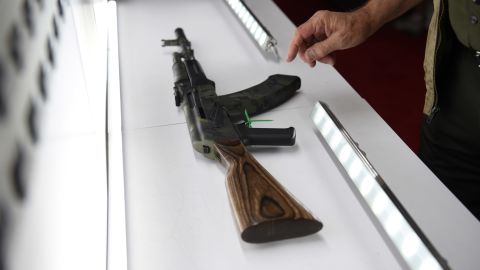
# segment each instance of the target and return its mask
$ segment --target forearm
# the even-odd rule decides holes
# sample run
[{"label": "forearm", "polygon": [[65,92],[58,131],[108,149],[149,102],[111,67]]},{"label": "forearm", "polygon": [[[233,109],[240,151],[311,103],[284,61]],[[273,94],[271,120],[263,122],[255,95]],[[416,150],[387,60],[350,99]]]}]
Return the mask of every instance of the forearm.
[{"label": "forearm", "polygon": [[351,48],[359,45],[386,23],[401,15],[424,0],[369,0],[364,6],[351,12],[342,12],[318,11],[307,21],[303,24],[299,26],[289,46],[287,61],[292,61],[298,53],[304,62],[309,64],[311,67],[315,66],[316,61],[333,64],[334,60],[331,54],[336,51]]},{"label": "forearm", "polygon": [[366,13],[370,19],[370,25],[372,33],[375,32],[386,23],[398,17],[403,14],[410,9],[422,2],[424,0],[369,0],[364,6],[357,10],[357,11]]}]

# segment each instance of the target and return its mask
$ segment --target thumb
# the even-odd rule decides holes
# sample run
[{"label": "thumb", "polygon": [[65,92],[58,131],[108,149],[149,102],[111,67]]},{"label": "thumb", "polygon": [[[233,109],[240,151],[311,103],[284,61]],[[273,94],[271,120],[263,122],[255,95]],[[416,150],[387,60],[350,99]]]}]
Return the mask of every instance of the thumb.
[{"label": "thumb", "polygon": [[325,56],[325,57],[318,60],[319,62],[333,66],[335,64],[336,60],[336,58],[334,54],[332,54]]},{"label": "thumb", "polygon": [[336,40],[334,36],[331,36],[324,40],[317,43],[316,43],[308,48],[305,53],[306,57],[309,62],[312,62],[320,60],[328,56],[333,52],[339,49],[339,44]]}]

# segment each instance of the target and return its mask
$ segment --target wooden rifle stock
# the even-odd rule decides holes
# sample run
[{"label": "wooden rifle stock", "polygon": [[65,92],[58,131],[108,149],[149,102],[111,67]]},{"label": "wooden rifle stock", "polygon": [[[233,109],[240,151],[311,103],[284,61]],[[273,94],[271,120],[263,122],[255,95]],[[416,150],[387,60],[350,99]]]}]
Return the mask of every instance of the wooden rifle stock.
[{"label": "wooden rifle stock", "polygon": [[318,232],[322,227],[322,223],[318,221],[285,190],[280,184],[248,151],[240,141],[215,143],[214,147],[218,157],[227,170],[226,184],[232,208],[244,241],[252,243],[261,243],[303,236]]}]

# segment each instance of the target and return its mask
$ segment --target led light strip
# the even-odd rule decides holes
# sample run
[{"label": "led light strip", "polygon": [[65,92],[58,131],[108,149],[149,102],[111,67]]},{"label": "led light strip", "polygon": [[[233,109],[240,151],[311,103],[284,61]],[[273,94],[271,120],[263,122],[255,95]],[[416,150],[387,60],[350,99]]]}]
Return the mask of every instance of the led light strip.
[{"label": "led light strip", "polygon": [[107,98],[107,129],[108,161],[108,212],[107,269],[123,270],[127,270],[127,253],[125,207],[123,161],[121,99],[120,86],[119,67],[117,17],[117,5],[115,1],[108,1],[107,7],[108,27],[108,75]]},{"label": "led light strip", "polygon": [[273,54],[278,61],[279,58],[278,52],[276,48],[277,41],[274,39],[270,33],[262,24],[253,13],[246,5],[242,0],[225,0],[225,2],[237,17],[240,21],[249,34],[255,41],[258,46],[265,52]]},{"label": "led light strip", "polygon": [[376,171],[360,149],[325,103],[318,102],[315,106],[312,112],[311,117],[316,128],[340,163],[374,215],[410,269],[419,270],[423,270],[450,269],[445,261],[436,250],[413,220]]}]

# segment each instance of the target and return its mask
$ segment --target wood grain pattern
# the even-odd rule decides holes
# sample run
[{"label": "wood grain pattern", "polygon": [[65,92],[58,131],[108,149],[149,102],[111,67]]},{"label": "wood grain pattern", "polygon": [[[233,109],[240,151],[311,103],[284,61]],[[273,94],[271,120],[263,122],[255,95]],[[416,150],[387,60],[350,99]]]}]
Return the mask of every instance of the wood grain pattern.
[{"label": "wood grain pattern", "polygon": [[322,223],[317,220],[287,192],[269,172],[259,164],[240,141],[216,143],[214,147],[220,160],[227,169],[226,182],[232,208],[234,212],[243,240],[252,243],[260,243],[308,235],[319,231],[322,227]]}]

